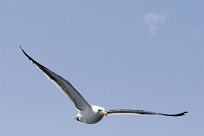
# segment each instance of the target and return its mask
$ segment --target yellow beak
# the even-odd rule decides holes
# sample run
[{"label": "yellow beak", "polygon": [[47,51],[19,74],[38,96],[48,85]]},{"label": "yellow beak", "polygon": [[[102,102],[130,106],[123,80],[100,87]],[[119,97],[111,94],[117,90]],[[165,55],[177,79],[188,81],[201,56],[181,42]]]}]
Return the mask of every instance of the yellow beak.
[{"label": "yellow beak", "polygon": [[105,111],[101,111],[100,114],[104,116],[107,116],[109,114]]}]

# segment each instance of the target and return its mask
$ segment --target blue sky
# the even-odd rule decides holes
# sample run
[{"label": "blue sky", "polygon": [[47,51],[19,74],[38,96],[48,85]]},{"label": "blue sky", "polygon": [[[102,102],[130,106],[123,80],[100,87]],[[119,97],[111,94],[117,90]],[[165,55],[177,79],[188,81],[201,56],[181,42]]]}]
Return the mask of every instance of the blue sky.
[{"label": "blue sky", "polygon": [[[73,135],[79,136],[83,134],[93,136],[116,135],[120,136],[125,135],[135,135],[150,136],[148,135],[182,136],[203,135],[204,117],[203,119],[204,75],[204,39],[204,23],[203,8],[204,2],[200,0],[179,1],[173,0],[164,1],[160,0],[150,1],[146,0],[138,1],[128,0],[124,1],[120,0],[108,0],[100,1],[88,0],[84,1],[74,0],[32,0],[0,0],[0,112],[0,135],[5,136],[42,136],[47,135],[51,136],[58,135],[62,136]],[[20,45],[24,48],[26,52],[39,62],[70,81],[77,89],[90,103],[105,107],[106,109],[123,108],[133,108],[168,113],[175,113],[188,110],[189,114],[183,117],[175,118],[156,116],[108,116],[96,125],[88,125],[77,122],[71,118],[77,113],[72,105],[44,75],[25,58],[20,49]]]}]

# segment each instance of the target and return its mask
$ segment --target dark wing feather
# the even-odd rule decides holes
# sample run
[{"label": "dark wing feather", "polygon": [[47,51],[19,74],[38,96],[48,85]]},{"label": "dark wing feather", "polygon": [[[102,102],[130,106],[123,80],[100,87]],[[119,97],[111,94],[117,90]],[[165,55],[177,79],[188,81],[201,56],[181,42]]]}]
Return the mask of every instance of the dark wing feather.
[{"label": "dark wing feather", "polygon": [[25,51],[21,48],[22,51],[27,58],[33,62],[33,64],[35,64],[44,74],[60,88],[63,92],[64,93],[68,96],[69,96],[69,97],[75,105],[76,108],[80,110],[84,110],[88,107],[90,107],[89,103],[85,100],[77,90],[66,80],[60,76],[56,74],[47,68],[40,64],[29,56]]},{"label": "dark wing feather", "polygon": [[166,114],[162,113],[152,112],[142,110],[138,110],[126,109],[113,109],[115,110],[110,110],[106,111],[108,115],[109,114],[128,114],[143,115],[157,115],[170,116],[177,117],[178,116],[182,116],[186,114],[187,113],[189,112],[186,111],[181,113],[175,114]]}]

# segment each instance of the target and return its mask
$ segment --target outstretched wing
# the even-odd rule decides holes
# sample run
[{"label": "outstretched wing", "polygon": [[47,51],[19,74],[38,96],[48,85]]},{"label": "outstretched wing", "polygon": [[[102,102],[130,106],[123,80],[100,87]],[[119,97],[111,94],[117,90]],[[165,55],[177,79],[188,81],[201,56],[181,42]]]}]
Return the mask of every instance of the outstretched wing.
[{"label": "outstretched wing", "polygon": [[157,115],[170,116],[177,117],[178,116],[182,116],[186,114],[187,113],[189,112],[186,111],[181,113],[175,114],[166,114],[162,113],[152,112],[142,110],[138,110],[126,109],[113,109],[115,110],[110,110],[106,111],[108,115],[109,114],[126,114],[141,115]]},{"label": "outstretched wing", "polygon": [[24,50],[20,47],[25,56],[37,66],[48,78],[49,79],[55,83],[55,85],[61,89],[64,94],[70,98],[75,105],[76,108],[80,110],[84,110],[89,107],[90,107],[89,103],[85,100],[77,90],[66,80],[60,76],[56,74],[47,68],[40,64],[29,56]]}]

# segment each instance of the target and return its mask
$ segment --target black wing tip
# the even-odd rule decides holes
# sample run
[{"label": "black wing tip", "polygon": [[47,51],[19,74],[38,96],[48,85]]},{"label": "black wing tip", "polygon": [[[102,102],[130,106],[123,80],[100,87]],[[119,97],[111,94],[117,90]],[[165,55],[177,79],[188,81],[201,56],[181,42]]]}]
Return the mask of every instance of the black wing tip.
[{"label": "black wing tip", "polygon": [[186,111],[180,114],[184,115],[188,113],[188,112],[189,111]]},{"label": "black wing tip", "polygon": [[20,48],[25,55],[26,55],[25,51],[24,50],[20,44]]},{"label": "black wing tip", "polygon": [[20,48],[24,54],[24,55],[28,57],[28,55],[27,54],[21,46],[20,44]]},{"label": "black wing tip", "polygon": [[186,112],[182,112],[177,114],[159,114],[161,115],[168,116],[177,117],[186,115],[188,112],[189,111],[184,111]]},{"label": "black wing tip", "polygon": [[24,55],[30,60],[34,63],[35,63],[35,60],[30,57],[24,50],[21,46],[20,44],[20,47]]},{"label": "black wing tip", "polygon": [[21,50],[25,55],[25,52],[20,44],[20,48]]},{"label": "black wing tip", "polygon": [[187,114],[189,112],[187,111],[177,114],[177,116],[183,116]]}]

